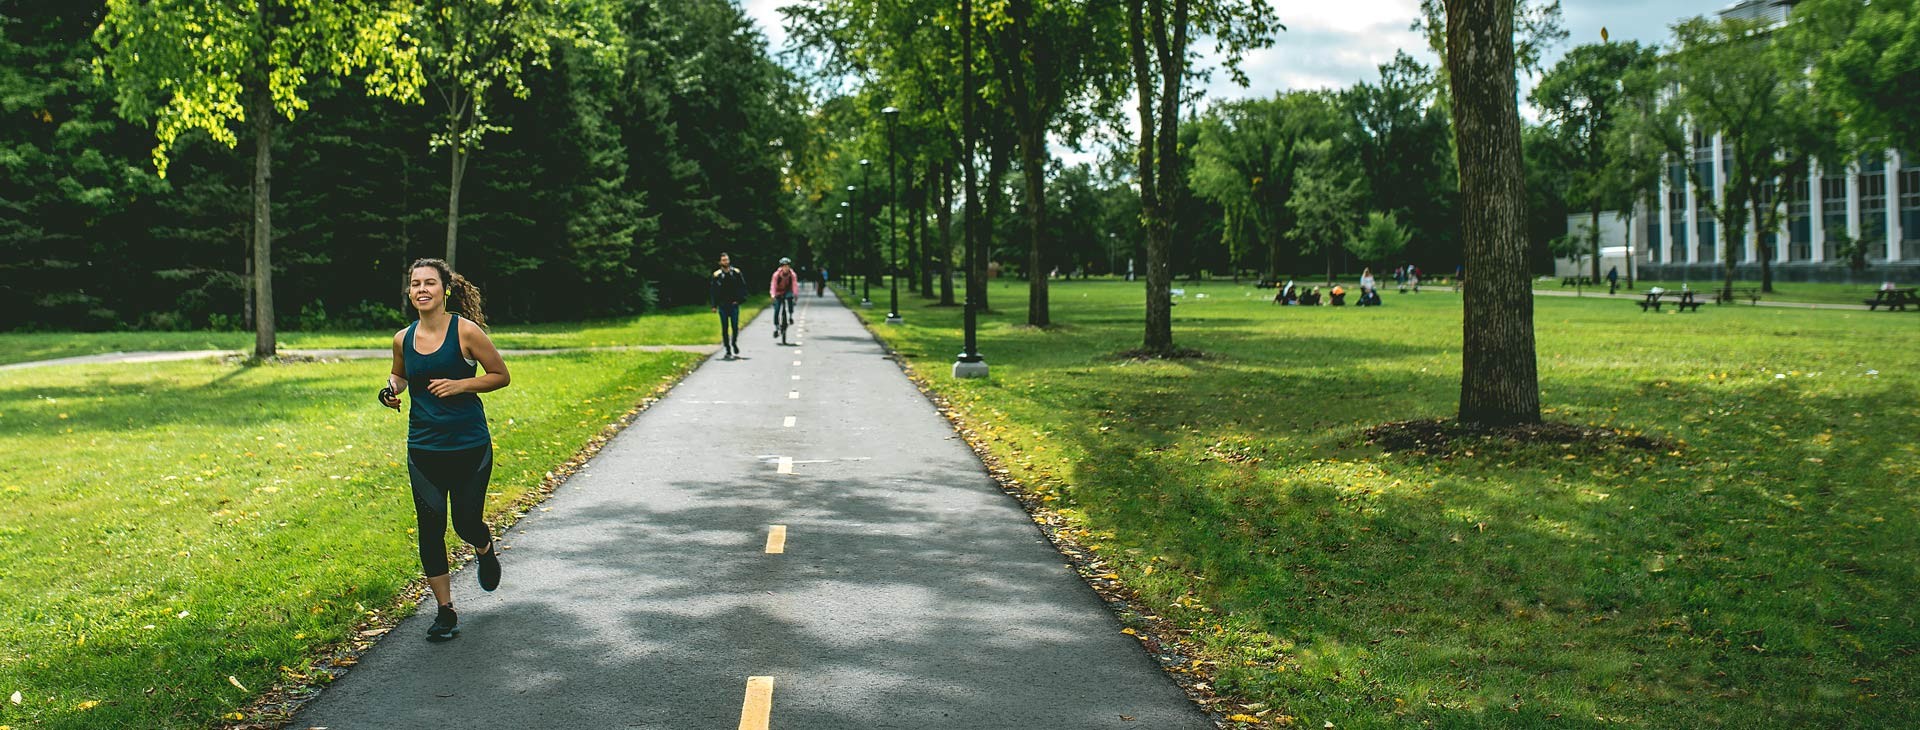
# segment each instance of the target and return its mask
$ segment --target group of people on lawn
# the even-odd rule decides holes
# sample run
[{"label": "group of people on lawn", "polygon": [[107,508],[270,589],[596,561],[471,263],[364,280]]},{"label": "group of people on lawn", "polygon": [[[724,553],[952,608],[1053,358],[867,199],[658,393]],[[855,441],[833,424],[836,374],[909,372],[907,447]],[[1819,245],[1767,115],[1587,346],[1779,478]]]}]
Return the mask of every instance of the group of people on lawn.
[{"label": "group of people on lawn", "polygon": [[[1273,302],[1280,305],[1295,306],[1345,306],[1348,290],[1340,284],[1330,282],[1324,295],[1319,285],[1310,288],[1298,286],[1290,279],[1279,287]],[[1382,304],[1371,268],[1366,268],[1361,276],[1357,306],[1378,306]]]}]

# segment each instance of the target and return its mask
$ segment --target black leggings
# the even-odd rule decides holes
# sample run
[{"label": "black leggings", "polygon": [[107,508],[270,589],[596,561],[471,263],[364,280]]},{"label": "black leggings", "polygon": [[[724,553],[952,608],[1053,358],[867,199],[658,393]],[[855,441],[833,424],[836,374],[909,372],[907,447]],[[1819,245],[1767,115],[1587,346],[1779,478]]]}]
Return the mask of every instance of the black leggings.
[{"label": "black leggings", "polygon": [[428,578],[449,574],[449,561],[445,539],[445,532],[450,511],[453,528],[462,540],[477,549],[488,544],[491,538],[489,527],[483,519],[484,502],[493,464],[491,444],[462,450],[442,451],[408,448],[408,464],[416,513],[420,557],[424,573]]}]

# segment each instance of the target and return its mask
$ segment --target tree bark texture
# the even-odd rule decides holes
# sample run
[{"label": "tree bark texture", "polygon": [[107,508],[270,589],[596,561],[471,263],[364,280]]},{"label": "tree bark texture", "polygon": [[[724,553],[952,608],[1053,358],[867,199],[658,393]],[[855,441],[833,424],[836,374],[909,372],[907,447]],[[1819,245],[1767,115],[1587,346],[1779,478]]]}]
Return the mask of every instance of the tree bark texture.
[{"label": "tree bark texture", "polygon": [[[1129,34],[1141,126],[1138,162],[1146,243],[1146,308],[1143,348],[1150,353],[1172,353],[1174,346],[1171,330],[1171,256],[1172,212],[1179,173],[1177,122],[1181,82],[1184,75],[1188,0],[1173,0],[1172,35],[1169,39],[1166,0],[1132,0],[1129,7]],[[1161,89],[1153,89],[1157,70]],[[1147,53],[1150,34],[1153,54]]]},{"label": "tree bark texture", "polygon": [[995,134],[988,141],[988,167],[985,183],[984,202],[978,212],[975,231],[977,249],[975,265],[977,272],[970,273],[970,278],[977,273],[979,280],[979,312],[991,312],[988,290],[988,275],[989,263],[993,258],[993,243],[995,239],[996,225],[1006,200],[1005,180],[1010,163],[1009,146],[1004,134]]},{"label": "tree bark texture", "polygon": [[253,90],[250,110],[255,146],[253,189],[254,222],[253,229],[253,315],[256,338],[254,356],[258,358],[273,358],[276,354],[276,333],[272,286],[271,248],[273,231],[271,216],[271,152],[274,106],[264,75]]},{"label": "tree bark texture", "polygon": [[446,235],[446,261],[449,267],[456,271],[457,242],[461,189],[467,165],[468,156],[456,143],[451,150],[451,167]]},{"label": "tree bark texture", "polygon": [[1049,286],[1049,270],[1046,266],[1047,258],[1044,250],[1046,209],[1045,194],[1045,169],[1047,154],[1044,130],[1034,125],[1022,132],[1023,170],[1027,189],[1025,198],[1029,239],[1029,290],[1028,325],[1036,327],[1050,327]]},{"label": "tree bark texture", "polygon": [[934,173],[938,182],[938,204],[935,212],[939,243],[938,252],[939,256],[938,261],[941,281],[939,305],[952,306],[956,304],[954,288],[953,265],[953,249],[951,237],[951,215],[953,200],[951,174],[951,168],[945,165],[933,163],[939,167]]},{"label": "tree bark texture", "polygon": [[1524,175],[1516,97],[1513,34],[1514,0],[1446,0],[1448,65],[1458,155],[1466,279],[1464,286],[1463,366],[1459,421],[1487,425],[1539,423],[1540,413],[1531,287],[1526,262]]}]

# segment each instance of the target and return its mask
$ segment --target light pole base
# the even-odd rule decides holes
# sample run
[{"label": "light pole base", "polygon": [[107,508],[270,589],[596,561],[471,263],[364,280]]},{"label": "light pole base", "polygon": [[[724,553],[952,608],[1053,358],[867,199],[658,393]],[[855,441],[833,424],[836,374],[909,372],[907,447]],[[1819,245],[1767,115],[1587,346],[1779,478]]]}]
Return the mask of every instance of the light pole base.
[{"label": "light pole base", "polygon": [[988,376],[989,369],[987,364],[984,360],[971,362],[958,361],[953,364],[952,373],[954,377],[959,379],[970,378],[983,378]]},{"label": "light pole base", "polygon": [[872,308],[873,302],[864,298],[859,305],[863,308]]},{"label": "light pole base", "polygon": [[904,323],[904,319],[898,314],[889,314],[885,322],[890,325],[898,325]]}]

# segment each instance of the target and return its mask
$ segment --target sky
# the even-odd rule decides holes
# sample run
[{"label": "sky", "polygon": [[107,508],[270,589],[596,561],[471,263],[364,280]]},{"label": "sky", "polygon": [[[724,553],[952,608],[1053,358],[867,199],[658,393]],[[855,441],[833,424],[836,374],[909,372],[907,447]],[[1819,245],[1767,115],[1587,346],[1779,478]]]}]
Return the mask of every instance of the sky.
[{"label": "sky", "polygon": [[[1252,85],[1240,88],[1222,73],[1216,73],[1207,88],[1210,99],[1272,96],[1277,91],[1340,87],[1377,79],[1377,66],[1390,60],[1402,48],[1429,65],[1438,63],[1422,37],[1408,27],[1418,15],[1419,0],[1267,0],[1289,30],[1280,34],[1273,47],[1250,54],[1242,63]],[[1570,35],[1566,42],[1550,51],[1544,63],[1550,67],[1569,46],[1599,41],[1603,25],[1615,41],[1635,40],[1654,45],[1667,39],[1669,25],[1682,19],[1712,13],[1730,4],[1730,0],[1563,0],[1563,22]],[[786,38],[777,9],[800,0],[740,0],[747,13],[757,21],[775,49],[783,49]],[[1521,79],[1522,116],[1533,117],[1523,100],[1531,80]]]}]

